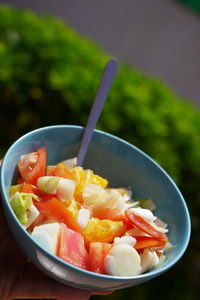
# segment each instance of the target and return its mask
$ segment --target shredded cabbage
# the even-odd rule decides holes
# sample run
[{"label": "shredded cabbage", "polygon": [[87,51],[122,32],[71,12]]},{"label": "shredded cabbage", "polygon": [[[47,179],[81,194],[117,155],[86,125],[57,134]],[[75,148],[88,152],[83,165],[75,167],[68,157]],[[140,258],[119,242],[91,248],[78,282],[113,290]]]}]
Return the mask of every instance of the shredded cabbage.
[{"label": "shredded cabbage", "polygon": [[35,195],[31,193],[24,193],[16,192],[15,194],[10,197],[9,201],[12,208],[19,221],[24,225],[26,225],[28,222],[27,210],[30,208],[33,203],[32,198],[38,200],[38,197]]}]

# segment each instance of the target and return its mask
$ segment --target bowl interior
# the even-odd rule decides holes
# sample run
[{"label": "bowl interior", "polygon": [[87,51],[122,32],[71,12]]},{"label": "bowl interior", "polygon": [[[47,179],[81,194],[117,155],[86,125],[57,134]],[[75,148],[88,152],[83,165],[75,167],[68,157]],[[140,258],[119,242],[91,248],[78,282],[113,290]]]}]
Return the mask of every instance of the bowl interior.
[{"label": "bowl interior", "polygon": [[[190,234],[190,221],[187,208],[183,198],[177,187],[166,173],[150,158],[144,153],[137,148],[122,140],[109,134],[96,130],[93,135],[91,143],[85,159],[83,167],[91,169],[98,174],[108,179],[110,187],[131,187],[135,198],[151,198],[155,203],[157,207],[155,214],[161,219],[168,224],[169,231],[168,236],[171,243],[176,246],[171,253],[168,254],[163,264],[156,269],[150,271],[151,274],[170,267],[177,262],[184,252],[187,246]],[[3,192],[7,199],[5,205],[9,206],[8,201],[8,190],[10,185],[15,183],[18,175],[16,166],[20,156],[26,153],[35,151],[42,146],[46,147],[47,151],[47,164],[54,164],[63,160],[77,156],[81,138],[83,133],[83,128],[76,126],[66,126],[54,126],[38,129],[22,137],[11,146],[6,155],[2,166],[1,177],[1,183]]]}]

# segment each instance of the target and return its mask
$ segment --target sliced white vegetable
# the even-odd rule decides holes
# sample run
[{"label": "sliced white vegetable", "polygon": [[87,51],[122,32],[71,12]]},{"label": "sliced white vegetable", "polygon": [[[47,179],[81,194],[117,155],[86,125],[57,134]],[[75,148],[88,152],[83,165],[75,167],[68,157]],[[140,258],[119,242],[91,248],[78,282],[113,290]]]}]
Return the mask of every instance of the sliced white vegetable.
[{"label": "sliced white vegetable", "polygon": [[78,213],[76,220],[80,227],[84,229],[87,225],[90,218],[90,211],[88,209],[82,208],[81,208]]},{"label": "sliced white vegetable", "polygon": [[130,236],[124,236],[120,237],[115,237],[114,240],[114,245],[125,244],[129,245],[133,247],[135,245],[136,241],[136,239],[134,237]]},{"label": "sliced white vegetable", "polygon": [[134,208],[132,207],[138,206],[139,202],[138,202],[131,200],[125,203],[125,209]]},{"label": "sliced white vegetable", "polygon": [[129,209],[136,215],[150,222],[155,221],[156,219],[156,218],[150,210],[138,207],[134,208]]},{"label": "sliced white vegetable", "polygon": [[158,231],[162,233],[167,233],[168,231],[168,229],[163,227],[158,226],[157,227],[156,222],[150,222],[151,225]]},{"label": "sliced white vegetable", "polygon": [[82,197],[83,195],[84,204],[91,207],[92,206],[96,206],[106,199],[108,196],[106,190],[99,186],[94,184],[89,184],[84,188],[83,192]]},{"label": "sliced white vegetable", "polygon": [[125,201],[130,201],[132,198],[132,190],[131,189],[127,189],[124,195],[125,196],[123,196]]},{"label": "sliced white vegetable", "polygon": [[57,185],[57,189],[56,193],[58,197],[61,201],[68,201],[68,202],[72,201],[75,189],[75,182],[72,180],[68,179],[60,178]]},{"label": "sliced white vegetable", "polygon": [[27,209],[27,213],[28,223],[25,225],[23,225],[26,230],[35,220],[36,220],[39,215],[39,212],[37,208],[32,204],[28,210]]},{"label": "sliced white vegetable", "polygon": [[113,208],[117,208],[121,210],[124,209],[126,198],[125,198],[115,189],[107,189],[107,190],[109,194],[107,201],[107,206],[112,209]]},{"label": "sliced white vegetable", "polygon": [[83,201],[86,206],[92,208],[94,212],[105,208],[114,209],[116,208],[121,210],[124,209],[125,205],[125,200],[121,194],[115,189],[105,189],[101,187],[94,184],[88,184],[85,188],[83,192]]},{"label": "sliced white vegetable", "polygon": [[141,273],[143,273],[147,271],[158,264],[159,263],[159,259],[158,256],[155,251],[152,251],[148,249],[145,249],[141,255],[140,254],[141,260],[141,264],[142,270],[141,268]]},{"label": "sliced white vegetable", "polygon": [[60,178],[59,177],[51,176],[43,176],[39,178],[38,177],[37,184],[38,188],[43,192],[52,194],[56,194],[58,182]]},{"label": "sliced white vegetable", "polygon": [[57,194],[57,197],[62,201],[66,201],[70,202],[73,198],[74,193],[75,189],[75,182],[72,180],[59,177],[51,176],[43,176],[38,179],[37,184],[38,188],[43,192],[53,194]]},{"label": "sliced white vegetable", "polygon": [[141,268],[140,263],[141,261],[140,256],[136,250],[132,247],[130,245],[124,244],[120,244],[118,245],[113,246],[109,253],[110,254],[105,257],[105,265],[106,271],[109,275],[118,276],[132,276],[140,274]]},{"label": "sliced white vegetable", "polygon": [[71,159],[68,159],[64,161],[63,162],[67,168],[68,170],[69,168],[69,170],[74,168],[77,164],[77,157],[75,157]]},{"label": "sliced white vegetable", "polygon": [[37,242],[48,251],[51,253],[56,255],[58,246],[58,242],[59,240],[61,227],[60,223],[54,222],[52,223],[44,224],[39,226],[35,226],[31,235],[32,235],[33,239]]}]

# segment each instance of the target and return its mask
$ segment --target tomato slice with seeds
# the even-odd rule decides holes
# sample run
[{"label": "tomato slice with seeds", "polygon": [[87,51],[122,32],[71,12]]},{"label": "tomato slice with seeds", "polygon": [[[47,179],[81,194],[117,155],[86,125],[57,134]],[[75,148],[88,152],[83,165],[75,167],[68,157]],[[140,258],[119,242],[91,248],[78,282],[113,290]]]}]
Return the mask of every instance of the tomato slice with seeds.
[{"label": "tomato slice with seeds", "polygon": [[162,240],[163,242],[167,242],[167,236],[163,233],[155,229],[154,227],[141,217],[136,215],[130,210],[126,209],[124,213],[125,217],[135,226],[137,227],[144,232],[153,237],[156,239]]},{"label": "tomato slice with seeds", "polygon": [[18,168],[22,178],[25,182],[32,184],[36,184],[38,178],[45,175],[46,165],[46,149],[43,147],[34,152],[30,153],[22,156],[21,157],[18,164]]}]

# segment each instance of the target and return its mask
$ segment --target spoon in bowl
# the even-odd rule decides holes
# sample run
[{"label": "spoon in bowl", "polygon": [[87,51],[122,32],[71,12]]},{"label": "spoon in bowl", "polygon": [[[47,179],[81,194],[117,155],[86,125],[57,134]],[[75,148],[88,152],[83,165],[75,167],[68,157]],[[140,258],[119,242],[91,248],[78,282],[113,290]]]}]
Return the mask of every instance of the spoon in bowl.
[{"label": "spoon in bowl", "polygon": [[95,127],[103,107],[105,101],[109,91],[114,78],[118,70],[118,63],[116,59],[110,59],[106,65],[102,76],[100,84],[98,89],[91,109],[89,115],[81,142],[77,159],[77,165],[81,166],[82,165],[89,146],[93,131]]}]

